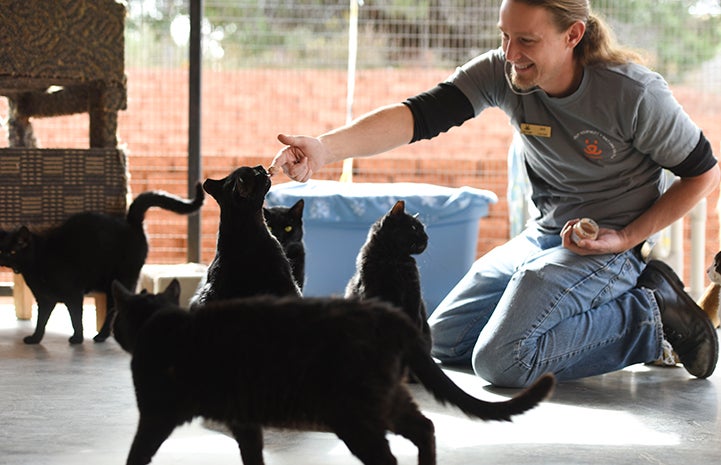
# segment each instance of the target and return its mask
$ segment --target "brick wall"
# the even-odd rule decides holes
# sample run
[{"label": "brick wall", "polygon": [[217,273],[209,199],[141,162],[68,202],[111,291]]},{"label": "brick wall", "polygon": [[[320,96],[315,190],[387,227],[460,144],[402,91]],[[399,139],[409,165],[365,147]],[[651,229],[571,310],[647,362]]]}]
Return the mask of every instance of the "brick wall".
[{"label": "brick wall", "polygon": [[[202,150],[204,177],[222,177],[239,165],[268,164],[280,146],[274,137],[281,132],[315,135],[342,124],[346,118],[346,83],[344,70],[272,70],[254,69],[230,72],[206,71],[203,76]],[[399,148],[386,154],[355,161],[355,182],[387,182],[402,181],[425,182],[456,187],[466,185],[493,190],[501,200],[491,207],[488,217],[481,220],[478,247],[479,256],[506,240],[509,233],[505,193],[507,185],[506,152],[512,135],[508,120],[502,112],[493,109],[438,138]],[[163,189],[180,194],[186,194],[187,148],[187,73],[183,70],[144,70],[127,70],[129,91],[128,109],[119,115],[119,136],[128,149],[132,191],[136,194],[147,189]],[[359,70],[356,83],[353,113],[359,115],[382,104],[396,102],[434,85],[448,74],[448,70],[408,69]],[[186,219],[161,211],[147,214],[146,223],[150,244],[149,262],[163,263],[185,261]],[[686,87],[675,87],[674,92],[686,110],[702,128],[718,153],[721,149],[721,127],[718,123],[721,95],[708,95]],[[87,116],[76,116],[35,121],[36,131],[44,147],[87,147]],[[213,199],[209,199],[203,210],[202,260],[208,263],[214,254],[218,211]],[[717,189],[709,198],[706,255],[708,263],[718,249],[718,216],[715,208],[718,197]],[[339,165],[325,168],[317,178],[336,179],[341,169]],[[0,114],[6,114],[5,102],[0,100]],[[282,176],[273,182],[284,181]]]}]

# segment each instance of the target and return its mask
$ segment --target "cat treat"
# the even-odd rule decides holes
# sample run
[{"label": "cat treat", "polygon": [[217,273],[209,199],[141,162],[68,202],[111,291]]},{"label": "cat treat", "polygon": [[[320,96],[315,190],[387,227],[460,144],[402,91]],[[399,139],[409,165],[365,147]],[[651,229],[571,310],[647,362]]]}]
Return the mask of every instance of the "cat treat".
[{"label": "cat treat", "polygon": [[599,230],[598,224],[593,220],[589,218],[584,218],[574,224],[571,234],[571,240],[578,245],[579,241],[587,239],[594,240],[597,238]]}]

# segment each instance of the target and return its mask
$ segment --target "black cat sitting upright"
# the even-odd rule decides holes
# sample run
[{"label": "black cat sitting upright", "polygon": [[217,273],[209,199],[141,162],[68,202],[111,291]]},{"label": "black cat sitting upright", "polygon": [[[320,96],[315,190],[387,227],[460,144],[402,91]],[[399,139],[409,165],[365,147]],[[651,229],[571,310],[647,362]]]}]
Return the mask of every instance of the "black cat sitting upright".
[{"label": "black cat sitting upright", "polygon": [[300,199],[295,204],[290,207],[282,206],[264,207],[264,215],[266,223],[270,231],[279,241],[290,263],[293,276],[301,291],[303,290],[305,279],[305,246],[303,240],[303,218],[304,200]]},{"label": "black cat sitting upright", "polygon": [[357,257],[355,273],[348,282],[345,292],[345,297],[356,297],[364,299],[377,298],[393,304],[404,311],[422,333],[430,352],[431,340],[430,330],[427,322],[427,313],[422,294],[420,275],[416,262],[412,255],[416,255],[425,251],[429,240],[423,224],[418,218],[405,212],[405,202],[399,199],[389,212],[374,222],[369,229],[368,236]]},{"label": "black cat sitting upright", "polygon": [[287,295],[300,296],[300,291],[293,277],[290,265],[279,242],[269,231],[263,216],[263,206],[266,195],[271,185],[270,176],[262,166],[238,168],[221,180],[207,179],[202,186],[217,202],[220,207],[220,218],[215,257],[209,265],[205,281],[201,285],[192,300],[191,307],[196,308],[212,301],[263,294],[280,296]]},{"label": "black cat sitting upright", "polygon": [[[42,340],[48,319],[57,303],[64,303],[70,314],[73,330],[69,343],[81,343],[83,339],[83,326],[82,319],[84,294],[95,291],[103,292],[110,296],[112,281],[117,280],[128,288],[134,289],[148,253],[148,245],[143,226],[145,212],[153,206],[181,214],[190,214],[202,207],[204,196],[200,182],[197,186],[195,199],[190,201],[162,192],[150,191],[139,194],[129,207],[126,218],[91,212],[75,214],[60,225],[40,233],[33,233],[25,225],[11,231],[0,231],[0,266],[6,266],[21,274],[35,297],[38,307],[37,325],[34,334],[24,338],[24,343],[37,344]],[[110,334],[114,307],[109,297],[105,322],[94,338],[95,342],[103,342]]]},{"label": "black cat sitting upright", "polygon": [[374,300],[261,296],[211,302],[200,311],[188,312],[177,306],[179,287],[177,279],[160,295],[130,293],[118,283],[113,288],[118,311],[113,332],[122,348],[132,354],[131,368],[140,420],[126,463],[130,465],[147,465],[175,428],[198,417],[225,425],[237,442],[244,465],[263,465],[263,427],[334,432],[365,465],[396,463],[386,440],[386,430],[402,435],[417,445],[420,465],[436,464],[434,424],[422,414],[403,380],[400,366],[409,364],[424,387],[441,403],[450,403],[472,417],[487,420],[507,420],[532,408],[552,392],[554,377],[546,374],[528,389],[504,402],[486,402],[468,395],[451,381],[428,354],[420,332],[401,311],[386,303]]}]

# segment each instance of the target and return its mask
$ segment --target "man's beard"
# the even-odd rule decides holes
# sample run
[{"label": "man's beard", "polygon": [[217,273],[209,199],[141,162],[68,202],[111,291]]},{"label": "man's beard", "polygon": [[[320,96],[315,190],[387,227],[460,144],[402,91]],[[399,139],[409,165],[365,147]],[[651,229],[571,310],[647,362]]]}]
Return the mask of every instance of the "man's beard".
[{"label": "man's beard", "polygon": [[513,67],[511,67],[510,75],[511,81],[513,85],[517,90],[525,92],[530,90],[536,87],[535,79],[531,78],[532,79],[524,79],[519,77]]},{"label": "man's beard", "polygon": [[514,93],[521,95],[527,95],[534,92],[538,89],[535,79],[532,81],[519,79],[514,69],[514,67],[507,60],[504,65],[504,76],[509,86]]}]

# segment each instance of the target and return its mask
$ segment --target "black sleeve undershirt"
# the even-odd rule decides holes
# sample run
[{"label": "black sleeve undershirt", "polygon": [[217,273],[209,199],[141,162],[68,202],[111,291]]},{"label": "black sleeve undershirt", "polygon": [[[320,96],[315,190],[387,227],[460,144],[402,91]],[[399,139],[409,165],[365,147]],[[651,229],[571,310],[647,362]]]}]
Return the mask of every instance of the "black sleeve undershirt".
[{"label": "black sleeve undershirt", "polygon": [[[425,139],[430,139],[455,126],[459,126],[476,115],[472,105],[465,95],[455,86],[449,83],[440,83],[436,87],[408,99],[403,102],[411,111],[414,121],[414,133],[410,143]],[[717,164],[717,160],[714,156],[710,143],[702,132],[696,146],[684,161],[675,166],[667,168],[676,175],[682,177],[693,177],[703,174]]]},{"label": "black sleeve undershirt", "polygon": [[411,143],[424,139],[430,139],[455,126],[459,126],[475,116],[474,110],[469,100],[456,86],[448,83],[442,83],[429,90],[410,98],[403,102],[411,110],[414,121],[414,134]]},{"label": "black sleeve undershirt", "polygon": [[673,167],[668,168],[671,172],[680,177],[693,177],[703,174],[717,164],[717,159],[714,157],[710,142],[706,138],[702,131],[699,140],[696,146],[683,162]]}]

